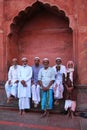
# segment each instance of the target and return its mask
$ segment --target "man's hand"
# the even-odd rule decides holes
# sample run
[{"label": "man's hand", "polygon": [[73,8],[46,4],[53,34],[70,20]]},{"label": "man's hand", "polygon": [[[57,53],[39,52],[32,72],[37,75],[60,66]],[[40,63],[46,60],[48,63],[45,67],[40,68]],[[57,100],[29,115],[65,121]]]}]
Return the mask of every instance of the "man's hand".
[{"label": "man's hand", "polygon": [[56,70],[59,71],[60,71],[60,66],[56,66]]},{"label": "man's hand", "polygon": [[20,80],[16,80],[15,83],[18,83],[19,81]]},{"label": "man's hand", "polygon": [[9,86],[11,84],[11,80],[9,80],[8,82]]},{"label": "man's hand", "polygon": [[67,90],[70,94],[71,93],[73,89],[73,87],[68,87]]},{"label": "man's hand", "polygon": [[57,83],[54,88],[54,94],[56,92],[58,85]]},{"label": "man's hand", "polygon": [[23,79],[21,82],[21,84],[25,87],[27,87],[26,83]]},{"label": "man's hand", "polygon": [[31,85],[34,85],[34,81],[31,81]]},{"label": "man's hand", "polygon": [[46,87],[42,87],[43,92],[44,91],[46,91],[50,88]]}]

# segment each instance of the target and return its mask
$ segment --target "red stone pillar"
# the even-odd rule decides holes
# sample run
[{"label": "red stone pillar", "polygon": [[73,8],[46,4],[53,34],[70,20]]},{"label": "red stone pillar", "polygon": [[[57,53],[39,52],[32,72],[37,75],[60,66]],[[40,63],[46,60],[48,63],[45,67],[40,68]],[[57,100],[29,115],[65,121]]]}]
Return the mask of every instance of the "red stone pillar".
[{"label": "red stone pillar", "polygon": [[4,61],[5,63],[4,58],[4,51],[3,38],[4,33],[3,26],[3,19],[4,21],[3,16],[3,0],[0,0],[0,81],[3,81],[4,79]]},{"label": "red stone pillar", "polygon": [[79,65],[78,68],[79,79],[81,84],[87,84],[87,26],[82,26],[84,27],[79,27],[79,40],[78,38],[79,42],[79,45],[78,58]]},{"label": "red stone pillar", "polygon": [[87,5],[87,1],[83,0],[78,0],[77,3],[77,7],[78,11],[77,9],[78,13],[78,68],[79,82],[80,84],[87,85],[87,12],[86,14],[87,10],[86,5]]}]

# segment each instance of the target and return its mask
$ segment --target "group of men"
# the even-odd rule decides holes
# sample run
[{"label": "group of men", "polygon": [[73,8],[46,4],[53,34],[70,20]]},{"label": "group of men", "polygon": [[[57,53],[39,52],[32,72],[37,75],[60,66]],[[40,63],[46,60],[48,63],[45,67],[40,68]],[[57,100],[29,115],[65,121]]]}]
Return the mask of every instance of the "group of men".
[{"label": "group of men", "polygon": [[44,112],[42,116],[44,117],[45,116],[49,114],[49,110],[53,108],[53,94],[55,100],[54,104],[57,105],[59,101],[59,99],[61,99],[63,98],[64,86],[66,75],[66,68],[63,64],[62,66],[62,59],[58,57],[56,59],[56,65],[52,67],[51,68],[49,64],[49,60],[48,58],[44,58],[42,62],[42,66],[40,63],[40,59],[39,57],[35,57],[34,60],[34,64],[32,67],[28,65],[28,59],[25,57],[24,57],[20,60],[22,61],[22,65],[18,65],[17,63],[17,59],[15,58],[12,59],[13,64],[9,69],[8,75],[8,79],[5,85],[5,88],[7,96],[7,103],[9,103],[12,99],[17,97],[19,100],[19,107],[20,113],[21,115],[25,113],[25,109],[29,109],[30,107],[30,99],[32,96],[32,101],[34,104],[34,108],[35,106],[36,108],[41,100],[41,108]]}]

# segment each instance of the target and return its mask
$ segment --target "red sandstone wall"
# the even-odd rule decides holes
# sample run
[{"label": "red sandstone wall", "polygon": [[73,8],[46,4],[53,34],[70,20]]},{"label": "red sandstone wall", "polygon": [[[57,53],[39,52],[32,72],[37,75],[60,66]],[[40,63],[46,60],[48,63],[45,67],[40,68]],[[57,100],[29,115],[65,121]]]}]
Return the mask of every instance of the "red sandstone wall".
[{"label": "red sandstone wall", "polygon": [[87,1],[83,0],[77,0],[76,7],[77,7],[76,11],[77,9],[77,30],[78,32],[77,37],[78,41],[77,39],[78,47],[78,68],[79,82],[82,84],[87,84],[87,11],[86,4],[87,6]]},{"label": "red sandstone wall", "polygon": [[27,56],[29,58],[29,62],[31,66],[33,64],[33,60],[35,56],[39,56],[42,60],[44,57],[48,57],[50,60],[50,65],[54,65],[55,63],[55,58],[57,57],[61,57],[63,59],[63,63],[65,63],[65,65],[68,60],[72,60],[73,54],[72,55],[73,51],[72,52],[73,45],[72,36],[72,32],[69,31],[68,23],[63,19],[58,16],[56,16],[50,13],[46,12],[41,12],[33,17],[35,18],[30,19],[32,20],[27,21],[27,23],[23,28],[20,33],[18,40],[20,51],[19,53],[20,57]]},{"label": "red sandstone wall", "polygon": [[[51,6],[55,5],[56,6],[60,8],[58,9],[64,10],[65,14],[69,17],[70,23],[70,27],[72,27],[73,31],[73,53],[74,61],[76,62],[78,69],[79,79],[79,83],[82,84],[87,84],[87,77],[86,79],[87,71],[87,38],[87,13],[84,12],[87,12],[87,7],[86,9],[87,1],[85,0],[50,0],[39,0],[44,3],[48,2]],[[0,65],[0,79],[2,80],[6,79],[5,73],[7,69],[6,64],[7,66],[7,61],[9,57],[9,48],[10,44],[8,39],[7,38],[8,33],[9,35],[10,29],[10,24],[11,24],[14,17],[17,16],[20,11],[25,9],[27,6],[31,6],[37,0],[21,0],[21,3],[20,0],[9,0],[3,1],[5,0],[0,0],[0,29],[1,31],[3,27],[4,33],[0,33],[0,53],[1,57],[0,57],[2,62]],[[13,52],[10,53],[13,55]],[[14,47],[15,48],[16,48],[15,44]],[[4,14],[3,12],[4,9]]]},{"label": "red sandstone wall", "polygon": [[4,60],[3,60],[5,56],[4,51],[4,43],[3,45],[4,41],[4,38],[3,40],[4,35],[3,26],[3,0],[0,0],[0,80],[3,80],[4,76],[3,71],[4,73]]}]

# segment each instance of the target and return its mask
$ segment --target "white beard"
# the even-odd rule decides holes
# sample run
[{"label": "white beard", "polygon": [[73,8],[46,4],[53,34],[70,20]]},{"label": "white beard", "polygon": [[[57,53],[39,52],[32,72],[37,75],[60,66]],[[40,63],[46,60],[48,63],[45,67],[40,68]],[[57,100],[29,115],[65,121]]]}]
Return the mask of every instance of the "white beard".
[{"label": "white beard", "polygon": [[13,65],[15,70],[16,68],[17,70],[17,65]]},{"label": "white beard", "polygon": [[72,82],[73,82],[73,76],[74,68],[69,68],[68,70],[67,68],[67,73],[70,73],[69,77]]}]

